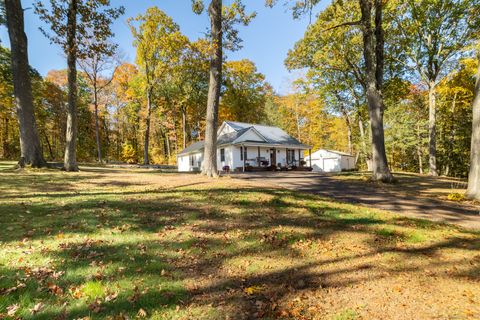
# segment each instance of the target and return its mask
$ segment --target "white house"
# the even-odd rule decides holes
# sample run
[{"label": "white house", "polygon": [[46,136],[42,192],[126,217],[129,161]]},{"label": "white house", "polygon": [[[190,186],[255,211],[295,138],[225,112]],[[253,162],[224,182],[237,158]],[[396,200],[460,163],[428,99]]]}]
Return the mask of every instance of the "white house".
[{"label": "white house", "polygon": [[[301,143],[281,129],[277,127],[228,121],[224,121],[218,130],[217,135],[217,168],[220,170],[243,171],[254,170],[267,170],[267,168],[279,168],[284,169],[307,168],[304,159],[304,151],[310,150],[310,146]],[[177,157],[178,171],[196,171],[200,170],[203,162],[204,142],[200,141],[192,144],[178,154]]]},{"label": "white house", "polygon": [[305,158],[305,161],[310,162],[314,172],[338,172],[346,170],[351,170],[355,168],[355,157],[347,153],[332,150],[320,149]]}]

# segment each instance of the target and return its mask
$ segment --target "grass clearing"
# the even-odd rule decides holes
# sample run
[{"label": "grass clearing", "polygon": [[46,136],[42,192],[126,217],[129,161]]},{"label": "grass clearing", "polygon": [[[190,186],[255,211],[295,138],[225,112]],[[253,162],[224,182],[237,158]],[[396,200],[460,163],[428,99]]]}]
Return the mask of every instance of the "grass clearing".
[{"label": "grass clearing", "polygon": [[117,319],[138,318],[161,319],[384,319],[388,318],[419,319],[480,319],[480,234],[449,225],[401,217],[389,213],[331,201],[315,196],[228,178],[212,180],[196,175],[161,173],[155,171],[84,167],[80,173],[67,173],[56,170],[5,170],[0,176],[0,318],[43,319]]}]

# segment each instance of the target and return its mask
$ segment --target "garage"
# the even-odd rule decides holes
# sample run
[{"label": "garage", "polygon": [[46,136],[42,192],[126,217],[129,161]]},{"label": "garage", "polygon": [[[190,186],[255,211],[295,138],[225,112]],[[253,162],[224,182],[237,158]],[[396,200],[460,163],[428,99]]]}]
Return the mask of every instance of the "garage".
[{"label": "garage", "polygon": [[[321,149],[316,151],[311,154],[311,164],[313,171],[318,172],[338,172],[351,170],[355,169],[355,157],[347,153],[342,152],[333,150]],[[310,159],[310,155],[305,158],[305,162],[309,163]]]}]

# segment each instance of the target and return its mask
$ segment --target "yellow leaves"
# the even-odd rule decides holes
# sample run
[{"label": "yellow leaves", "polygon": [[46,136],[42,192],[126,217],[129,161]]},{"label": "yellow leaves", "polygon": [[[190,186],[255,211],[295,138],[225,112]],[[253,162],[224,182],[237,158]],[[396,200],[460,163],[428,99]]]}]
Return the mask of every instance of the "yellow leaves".
[{"label": "yellow leaves", "polygon": [[79,287],[73,287],[69,289],[71,296],[75,299],[79,299],[81,298],[83,294],[81,288]]},{"label": "yellow leaves", "polygon": [[263,286],[257,285],[252,285],[254,286],[246,287],[244,290],[244,292],[248,295],[253,295],[257,293],[259,293],[263,290]]}]

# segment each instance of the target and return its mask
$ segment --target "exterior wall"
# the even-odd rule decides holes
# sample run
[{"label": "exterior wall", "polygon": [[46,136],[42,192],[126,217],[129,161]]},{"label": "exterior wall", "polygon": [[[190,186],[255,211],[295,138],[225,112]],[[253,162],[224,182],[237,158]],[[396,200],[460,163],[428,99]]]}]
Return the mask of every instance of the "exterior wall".
[{"label": "exterior wall", "polygon": [[[197,171],[201,170],[201,165],[203,161],[203,153],[196,153],[192,154],[188,154],[179,156],[177,158],[178,171],[181,172],[186,172]],[[191,158],[193,158],[194,164],[194,166],[191,165]]]},{"label": "exterior wall", "polygon": [[[318,150],[312,154],[312,166],[314,171],[319,172],[339,172],[343,170],[350,170],[355,168],[355,160],[353,156],[342,155],[337,153],[324,150]],[[308,157],[306,157],[306,162],[309,163]]]},{"label": "exterior wall", "polygon": [[251,141],[255,141],[264,142],[265,140],[252,130],[250,130],[246,132],[238,139],[234,141],[236,142]]},{"label": "exterior wall", "polygon": [[229,126],[230,125],[225,124],[225,125],[222,130],[217,133],[218,135],[219,136],[223,134],[234,132],[236,131]]},{"label": "exterior wall", "polygon": [[[229,166],[232,171],[238,168],[243,168],[244,163],[241,156],[240,146],[227,145],[217,148],[217,166],[218,170],[222,170],[224,166]],[[177,157],[178,172],[188,172],[201,170],[201,166],[203,161],[203,153],[198,153],[183,155]],[[258,156],[258,146],[246,146],[247,150],[247,157],[245,162],[254,167],[258,166],[257,160]],[[281,164],[281,166],[287,166],[287,155],[286,148],[276,148],[276,163],[273,165]],[[274,147],[260,147],[260,157],[266,159],[270,164],[270,151]],[[225,148],[225,161],[221,161],[221,154],[220,150]],[[298,160],[298,148],[295,151],[295,159]],[[190,156],[194,158],[194,167],[191,166],[191,160]],[[300,154],[303,159],[304,154],[303,149]]]},{"label": "exterior wall", "polygon": [[[232,146],[223,146],[217,148],[217,168],[218,170],[222,170],[224,166],[229,166],[231,171],[235,168],[233,166],[234,150],[232,150],[236,147]],[[221,161],[221,149],[225,149],[225,161]]]},{"label": "exterior wall", "polygon": [[341,166],[343,170],[351,170],[355,168],[355,158],[351,156],[342,156],[341,159]]}]

